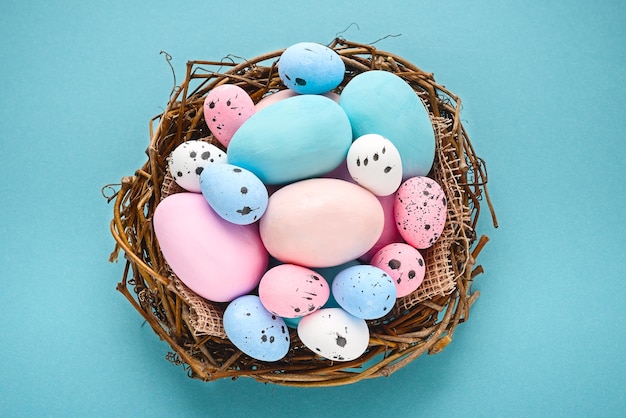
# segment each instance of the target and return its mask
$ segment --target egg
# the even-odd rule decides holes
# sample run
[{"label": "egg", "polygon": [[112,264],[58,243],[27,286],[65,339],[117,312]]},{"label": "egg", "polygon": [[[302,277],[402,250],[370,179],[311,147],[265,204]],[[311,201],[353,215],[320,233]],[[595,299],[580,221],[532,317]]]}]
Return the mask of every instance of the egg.
[{"label": "egg", "polygon": [[301,317],[321,308],[328,300],[330,293],[330,288],[326,280],[321,275],[314,271],[304,267],[292,264],[281,264],[270,269],[264,274],[260,281],[258,292],[263,305],[271,312],[282,317],[291,318]]},{"label": "egg", "polygon": [[312,268],[335,266],[355,259],[367,252],[378,239],[384,226],[384,213],[377,198],[369,192],[357,185],[338,179],[316,178],[296,182],[285,186],[271,194],[266,212],[259,222],[259,231],[264,245],[272,256],[285,263],[290,263]]},{"label": "egg", "polygon": [[358,184],[367,189],[377,196],[386,196],[394,193],[402,182],[402,162],[400,154],[391,141],[381,135],[375,134],[366,134],[361,136],[354,141],[349,149],[347,156],[347,167],[350,175]]},{"label": "egg", "polygon": [[257,286],[268,265],[268,254],[262,243],[258,230],[258,224],[238,225],[228,222],[215,213],[202,195],[197,193],[182,192],[168,196],[157,205],[153,218],[154,231],[161,251],[168,264],[181,281],[197,294],[206,299],[217,302],[227,302],[251,291]]},{"label": "egg", "polygon": [[384,213],[384,225],[383,230],[379,238],[372,248],[358,259],[364,262],[368,263],[373,256],[377,252],[384,246],[392,243],[403,242],[404,241],[397,228],[395,218],[394,205],[396,197],[394,193],[387,196],[377,196]]},{"label": "egg", "polygon": [[175,182],[187,191],[198,193],[201,191],[200,182],[200,176],[203,170],[208,166],[214,163],[225,163],[227,159],[226,153],[214,145],[200,140],[190,140],[178,145],[172,152],[169,157],[168,168]]},{"label": "egg", "polygon": [[[270,105],[290,97],[293,97],[299,94],[290,89],[285,89],[273,93],[262,98],[255,106],[255,111],[257,112],[261,110]],[[339,101],[339,95],[333,92],[323,93],[322,95],[338,103]]]},{"label": "egg", "polygon": [[354,139],[366,134],[379,134],[390,140],[396,147],[402,158],[403,179],[418,176],[425,176],[430,170],[434,161],[435,149],[435,139],[433,126],[427,109],[410,85],[397,75],[390,72],[379,70],[373,70],[361,73],[350,80],[342,91],[339,103],[346,113],[351,123]]},{"label": "egg", "polygon": [[398,231],[406,242],[419,249],[425,249],[431,247],[440,236],[444,228],[447,216],[447,200],[444,192],[437,182],[427,177],[414,177],[407,180],[399,187],[394,204],[394,212]]},{"label": "egg", "polygon": [[340,56],[332,49],[322,44],[311,42],[302,42],[290,46],[283,51],[279,59],[278,66],[280,80],[290,89],[300,94],[320,94],[328,92],[337,87],[343,80],[345,72],[345,65]]},{"label": "egg", "polygon": [[209,128],[218,141],[226,147],[228,146],[234,134],[244,122],[254,114],[255,110],[255,104],[245,90],[238,86],[233,84],[222,84],[209,91],[203,103],[203,111],[206,123]]},{"label": "egg", "polygon": [[311,177],[319,176],[332,170],[344,160],[352,141],[351,127],[347,116],[338,104],[324,96],[314,95],[298,95],[280,101],[257,112],[240,127],[231,140],[228,150],[228,162],[252,171],[267,185],[275,185],[284,184]]},{"label": "egg", "polygon": [[288,329],[283,319],[266,310],[262,304],[259,297],[255,295],[244,295],[232,301],[225,310],[223,316],[223,323],[225,332],[230,341],[239,349],[249,356],[258,360],[270,362],[278,361],[286,355],[289,349],[290,339]]},{"label": "egg", "polygon": [[365,320],[353,316],[340,308],[324,308],[302,318],[298,324],[297,330],[298,336],[304,345],[310,350],[320,356],[330,360],[343,362],[353,360],[359,357],[367,350],[369,342],[369,330]]},{"label": "egg", "polygon": [[332,294],[341,307],[353,316],[368,320],[381,318],[390,312],[394,305],[397,293],[396,287],[390,276],[380,268],[370,265],[362,265],[347,268],[338,274],[332,282]]},{"label": "egg", "polygon": [[392,243],[380,249],[372,258],[370,264],[383,270],[391,277],[395,284],[397,292],[396,297],[401,297],[406,296],[418,289],[424,279],[426,268],[423,257],[417,249],[405,243]]},{"label": "egg", "polygon": [[251,171],[226,163],[209,166],[201,173],[201,190],[204,197],[217,214],[227,221],[241,225],[246,225],[258,221],[266,210],[268,202],[268,193],[264,184]]}]

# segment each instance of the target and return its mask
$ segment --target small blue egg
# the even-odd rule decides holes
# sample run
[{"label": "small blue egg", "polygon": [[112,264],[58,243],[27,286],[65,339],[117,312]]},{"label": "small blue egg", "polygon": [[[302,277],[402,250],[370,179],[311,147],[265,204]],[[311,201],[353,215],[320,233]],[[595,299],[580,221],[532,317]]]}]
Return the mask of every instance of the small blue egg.
[{"label": "small blue egg", "polygon": [[278,65],[279,77],[288,88],[300,94],[324,94],[338,86],[343,80],[345,72],[345,65],[340,56],[333,50],[319,43],[303,42],[290,46],[281,54]]},{"label": "small blue egg", "polygon": [[397,290],[392,278],[380,268],[370,265],[360,265],[346,268],[337,275],[333,281],[332,288],[332,293],[338,304],[346,311],[356,317],[368,320],[380,318],[389,313],[395,304]]},{"label": "small blue egg", "polygon": [[244,295],[232,301],[224,311],[223,324],[227,336],[236,347],[246,354],[258,360],[271,362],[279,360],[285,356],[289,350],[290,338],[287,326],[282,318],[271,313],[265,309],[257,295]]},{"label": "small blue egg", "polygon": [[229,222],[240,225],[247,225],[258,221],[267,209],[268,201],[268,193],[266,187],[258,177],[248,170],[231,164],[224,163],[207,166],[202,172],[200,178],[201,192],[209,204],[218,215]]}]

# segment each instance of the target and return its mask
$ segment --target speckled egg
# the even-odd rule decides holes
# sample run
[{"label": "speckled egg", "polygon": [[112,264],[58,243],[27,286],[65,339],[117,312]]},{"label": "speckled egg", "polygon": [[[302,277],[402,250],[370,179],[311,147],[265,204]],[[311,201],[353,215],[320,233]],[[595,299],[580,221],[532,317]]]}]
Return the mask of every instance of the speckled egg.
[{"label": "speckled egg", "polygon": [[201,175],[201,190],[204,197],[219,216],[228,221],[240,225],[246,225],[258,221],[264,213],[268,204],[268,192],[261,180],[248,170],[226,163],[213,165],[206,168]]},{"label": "speckled egg", "polygon": [[354,138],[367,134],[379,134],[389,139],[397,148],[402,158],[403,170],[403,179],[415,176],[422,176],[427,175],[434,161],[435,149],[435,139],[433,126],[427,109],[416,93],[407,82],[397,75],[391,72],[379,70],[365,71],[351,79],[342,91],[339,103],[350,119]]},{"label": "speckled egg", "polygon": [[386,196],[394,193],[402,182],[402,162],[400,154],[391,141],[381,135],[375,134],[365,134],[356,139],[352,144],[347,155],[347,167],[351,176],[358,184],[367,189],[377,196]]},{"label": "speckled egg", "polygon": [[298,335],[303,344],[310,350],[322,357],[336,361],[348,361],[356,359],[366,351],[369,343],[369,330],[365,320],[354,316],[339,308],[324,308],[304,317],[300,321],[297,328]]},{"label": "speckled egg", "polygon": [[200,181],[200,176],[203,170],[209,165],[216,163],[225,163],[227,160],[227,154],[214,145],[200,140],[191,140],[178,145],[170,155],[168,163],[168,168],[176,183],[187,191],[197,193],[201,192]]},{"label": "speckled egg", "polygon": [[368,320],[379,318],[389,313],[394,306],[397,292],[394,282],[386,272],[377,267],[370,265],[362,265],[347,268],[338,274],[332,282],[332,293],[339,305],[351,315]]},{"label": "speckled egg", "polygon": [[417,249],[405,243],[394,243],[386,246],[379,250],[372,258],[370,264],[379,268],[387,273],[395,283],[397,292],[396,297],[403,297],[415,291],[420,285],[424,278],[426,269],[423,257]]},{"label": "speckled egg", "polygon": [[414,177],[405,181],[397,191],[394,206],[396,224],[399,232],[406,242],[419,249],[425,249],[431,247],[440,236],[444,228],[447,216],[447,201],[444,192],[437,182],[427,177]]},{"label": "speckled egg", "polygon": [[279,77],[288,88],[300,94],[322,94],[330,91],[339,85],[344,78],[345,70],[345,65],[340,56],[332,49],[322,44],[311,42],[302,42],[292,45],[284,50],[279,59],[278,65]]},{"label": "speckled egg", "polygon": [[229,340],[244,353],[258,360],[271,362],[279,360],[285,356],[289,350],[290,338],[287,327],[283,319],[266,310],[262,304],[259,297],[255,295],[244,295],[232,301],[224,311],[223,320],[224,329]]},{"label": "speckled egg", "polygon": [[255,106],[252,100],[245,90],[236,85],[230,84],[223,84],[212,89],[205,98],[203,109],[206,123],[209,128],[218,141],[226,147],[229,145],[231,139],[234,134],[244,122],[254,114],[255,110]]},{"label": "speckled egg", "polygon": [[292,318],[301,317],[321,308],[328,300],[330,293],[330,288],[326,280],[321,275],[314,271],[304,267],[292,264],[282,264],[272,268],[265,273],[261,279],[258,291],[261,300],[266,309],[275,314],[285,318]]}]

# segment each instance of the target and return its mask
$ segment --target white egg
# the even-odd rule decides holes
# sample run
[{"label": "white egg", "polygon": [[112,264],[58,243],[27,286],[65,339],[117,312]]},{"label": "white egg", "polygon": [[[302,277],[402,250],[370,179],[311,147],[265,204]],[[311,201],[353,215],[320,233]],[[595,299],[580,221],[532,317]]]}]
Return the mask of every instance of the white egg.
[{"label": "white egg", "polygon": [[298,324],[297,329],[298,335],[303,344],[309,349],[319,355],[330,360],[339,361],[348,361],[356,359],[366,351],[369,343],[369,329],[364,319],[356,318],[340,308],[323,308],[303,317]]},{"label": "white egg", "polygon": [[206,166],[215,163],[225,163],[227,160],[227,154],[214,145],[200,140],[191,140],[178,145],[170,155],[168,166],[170,172],[176,183],[187,191],[201,193],[200,180],[200,175]]},{"label": "white egg", "polygon": [[390,140],[378,134],[368,134],[358,137],[352,144],[347,155],[347,165],[350,175],[357,183],[377,196],[387,196],[395,192],[402,182],[402,160],[399,152]]}]

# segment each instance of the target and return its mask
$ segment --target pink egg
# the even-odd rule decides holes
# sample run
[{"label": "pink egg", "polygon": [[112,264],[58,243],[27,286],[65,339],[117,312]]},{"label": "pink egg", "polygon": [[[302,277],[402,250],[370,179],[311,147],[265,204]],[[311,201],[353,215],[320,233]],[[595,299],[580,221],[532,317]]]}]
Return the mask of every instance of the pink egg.
[{"label": "pink egg", "polygon": [[[290,89],[284,89],[267,96],[260,100],[255,106],[255,111],[257,112],[266,107],[272,104],[290,97],[300,95],[294,91]],[[339,101],[339,95],[333,92],[321,94],[333,100],[338,103]]]},{"label": "pink egg", "polygon": [[425,262],[420,252],[415,248],[405,243],[392,243],[380,249],[371,259],[370,264],[379,268],[387,273],[393,280],[396,286],[397,293],[396,297],[402,297],[411,293],[417,289],[423,281],[425,273]]},{"label": "pink egg", "polygon": [[319,273],[304,267],[292,264],[283,264],[272,268],[263,275],[259,284],[259,296],[263,304],[268,311],[285,318],[297,318],[311,313],[321,308],[329,298],[330,288],[326,280]]},{"label": "pink egg", "polygon": [[360,258],[360,260],[367,262],[383,247],[392,243],[402,242],[404,241],[397,228],[396,225],[394,209],[395,195],[394,194],[386,196],[377,196],[378,199],[384,211],[384,227],[380,237],[371,249]]},{"label": "pink egg", "polygon": [[359,186],[342,180],[325,178],[316,178],[296,182],[283,187],[271,195],[265,214],[259,222],[261,238],[270,254],[282,262],[296,264],[308,267],[327,267],[339,265],[358,258],[370,249],[379,238],[384,226],[384,212],[377,198],[368,191]]},{"label": "pink egg", "polygon": [[251,291],[257,286],[268,264],[268,254],[260,239],[257,224],[239,225],[228,222],[215,213],[201,194],[184,192],[168,196],[157,206],[153,218],[154,231],[164,258],[178,278],[198,295],[215,302],[227,302]]},{"label": "pink egg", "polygon": [[254,103],[245,90],[238,86],[230,84],[224,84],[215,88],[208,93],[204,102],[204,115],[206,123],[211,131],[221,144],[227,147],[232,137],[239,128],[246,120],[250,118],[255,111]]},{"label": "pink egg", "polygon": [[394,208],[396,223],[399,232],[406,242],[419,249],[423,249],[431,247],[442,233],[447,215],[447,200],[441,187],[433,180],[427,177],[418,176],[407,179],[400,187],[396,193]]}]

